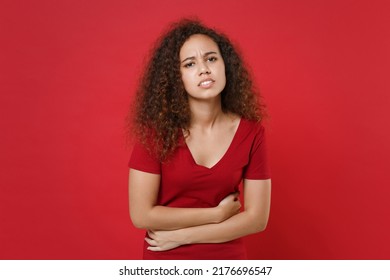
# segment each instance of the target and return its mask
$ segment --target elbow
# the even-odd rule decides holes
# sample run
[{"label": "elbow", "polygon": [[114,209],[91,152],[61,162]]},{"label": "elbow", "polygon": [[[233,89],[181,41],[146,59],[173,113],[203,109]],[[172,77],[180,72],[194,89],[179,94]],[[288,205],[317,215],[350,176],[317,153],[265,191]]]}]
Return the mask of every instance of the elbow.
[{"label": "elbow", "polygon": [[146,223],[147,219],[144,216],[140,215],[131,214],[130,212],[130,216],[133,226],[139,229],[147,229],[149,228],[147,222]]},{"label": "elbow", "polygon": [[253,226],[252,231],[253,229],[253,233],[258,233],[264,231],[266,228],[268,223],[268,219],[266,220],[257,220],[252,223]]},{"label": "elbow", "polygon": [[261,232],[265,230],[267,226],[267,222],[261,222],[263,223],[258,223],[255,227],[255,229],[254,229],[256,233]]},{"label": "elbow", "polygon": [[261,232],[265,230],[267,226],[269,218],[269,212],[268,210],[265,214],[263,211],[261,212],[248,211],[248,215],[249,214],[252,233],[257,233]]},{"label": "elbow", "polygon": [[142,208],[138,207],[133,207],[130,203],[129,211],[130,219],[134,227],[140,229],[145,229],[147,230],[152,228],[150,226],[152,221],[151,208],[143,207]]},{"label": "elbow", "polygon": [[130,218],[133,225],[135,227],[139,229],[147,229],[145,230],[153,229],[157,226],[155,224],[156,222],[155,214],[154,216],[153,213],[152,208],[146,208],[138,209],[134,207],[132,209],[130,206]]},{"label": "elbow", "polygon": [[130,215],[130,218],[134,227],[137,228],[142,229],[143,225],[142,225],[141,221],[132,215]]},{"label": "elbow", "polygon": [[132,219],[132,223],[135,228],[142,229],[146,229],[146,226],[141,222],[137,220]]}]

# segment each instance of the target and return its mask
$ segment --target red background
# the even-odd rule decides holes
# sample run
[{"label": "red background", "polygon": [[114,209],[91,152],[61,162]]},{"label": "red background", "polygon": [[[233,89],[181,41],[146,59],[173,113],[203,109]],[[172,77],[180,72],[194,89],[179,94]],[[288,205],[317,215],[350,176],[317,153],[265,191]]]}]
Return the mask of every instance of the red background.
[{"label": "red background", "polygon": [[207,24],[225,32],[240,48],[268,105],[271,117],[267,125],[273,177],[273,199],[269,226],[265,232],[247,238],[250,258],[258,259],[390,259],[390,212],[389,131],[390,9],[388,1],[303,1],[246,0],[234,1],[127,1],[75,1],[8,1],[0,3],[0,87],[0,185],[0,259],[138,259],[141,255],[141,241],[143,232],[132,227],[128,213],[127,184],[129,149],[125,146],[124,120],[145,57],[152,43],[168,23],[189,15],[196,15]]}]

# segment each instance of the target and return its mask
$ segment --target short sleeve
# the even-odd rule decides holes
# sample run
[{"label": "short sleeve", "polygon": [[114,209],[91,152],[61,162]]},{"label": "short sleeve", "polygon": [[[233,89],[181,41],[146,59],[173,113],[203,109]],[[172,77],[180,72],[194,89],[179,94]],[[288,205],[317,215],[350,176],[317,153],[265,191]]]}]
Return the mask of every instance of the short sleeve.
[{"label": "short sleeve", "polygon": [[141,171],[150,173],[159,174],[161,173],[161,165],[158,159],[152,156],[148,151],[144,145],[137,141],[134,146],[128,165],[129,168],[135,169]]},{"label": "short sleeve", "polygon": [[245,167],[243,177],[244,179],[248,179],[259,180],[268,179],[271,177],[268,159],[266,143],[266,139],[265,130],[263,126],[258,123],[254,128],[254,133],[255,133],[249,157],[249,164]]}]

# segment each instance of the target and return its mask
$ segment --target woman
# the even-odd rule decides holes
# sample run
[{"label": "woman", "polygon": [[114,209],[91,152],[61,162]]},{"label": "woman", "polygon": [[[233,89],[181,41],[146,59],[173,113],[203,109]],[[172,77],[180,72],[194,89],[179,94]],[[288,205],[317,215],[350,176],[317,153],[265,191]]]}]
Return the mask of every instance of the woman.
[{"label": "woman", "polygon": [[[246,254],[241,237],[264,230],[269,217],[271,183],[266,157],[264,129],[260,122],[263,118],[264,112],[255,95],[249,75],[236,51],[226,37],[196,21],[184,20],[173,26],[157,43],[138,90],[134,123],[137,140],[130,160],[129,189],[130,213],[134,226],[148,230],[144,245],[144,259],[246,259]],[[239,187],[243,183],[245,209],[240,211],[241,205],[238,197]]]}]

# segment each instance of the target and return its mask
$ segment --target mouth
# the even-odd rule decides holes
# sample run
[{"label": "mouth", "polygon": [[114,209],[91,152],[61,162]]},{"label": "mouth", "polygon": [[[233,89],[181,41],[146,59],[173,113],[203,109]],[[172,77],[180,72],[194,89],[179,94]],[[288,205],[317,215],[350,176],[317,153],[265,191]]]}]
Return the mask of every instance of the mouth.
[{"label": "mouth", "polygon": [[203,88],[207,88],[211,87],[214,82],[215,84],[215,81],[213,79],[209,78],[208,79],[202,80],[198,85],[198,86]]}]

